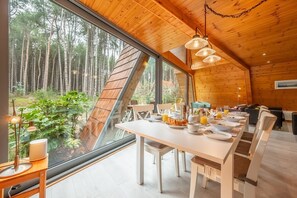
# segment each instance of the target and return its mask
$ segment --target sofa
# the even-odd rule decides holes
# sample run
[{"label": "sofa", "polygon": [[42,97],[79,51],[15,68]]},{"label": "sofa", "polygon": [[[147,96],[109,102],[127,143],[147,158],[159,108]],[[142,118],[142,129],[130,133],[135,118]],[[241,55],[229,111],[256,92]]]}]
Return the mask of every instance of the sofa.
[{"label": "sofa", "polygon": [[[245,112],[246,112],[250,114],[249,119],[249,123],[252,124],[256,124],[258,120],[259,109],[259,105],[250,105],[249,107],[245,108]],[[276,123],[275,121],[274,127],[277,127],[279,130],[282,126],[283,119],[283,115],[282,108],[280,107],[268,107],[268,108],[272,114],[274,114],[277,118]]]}]

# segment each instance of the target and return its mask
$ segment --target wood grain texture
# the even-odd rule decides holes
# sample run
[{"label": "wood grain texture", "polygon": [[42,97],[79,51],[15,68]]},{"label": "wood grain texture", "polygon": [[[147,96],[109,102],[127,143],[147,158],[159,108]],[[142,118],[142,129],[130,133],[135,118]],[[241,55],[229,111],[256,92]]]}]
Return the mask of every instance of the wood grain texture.
[{"label": "wood grain texture", "polygon": [[297,89],[287,89],[275,90],[274,81],[281,80],[286,80],[297,79],[297,61],[292,61],[294,62],[290,62],[275,64],[270,64],[254,67],[251,68],[252,91],[253,95],[253,103],[262,104],[266,106],[281,107],[285,110],[296,111],[297,109]]},{"label": "wood grain texture", "polygon": [[199,101],[203,101],[208,102],[214,107],[223,107],[225,104],[231,107],[238,104],[247,103],[247,88],[245,78],[245,72],[235,66],[229,65],[221,65],[202,69],[196,71],[194,76],[196,89],[197,99]]}]

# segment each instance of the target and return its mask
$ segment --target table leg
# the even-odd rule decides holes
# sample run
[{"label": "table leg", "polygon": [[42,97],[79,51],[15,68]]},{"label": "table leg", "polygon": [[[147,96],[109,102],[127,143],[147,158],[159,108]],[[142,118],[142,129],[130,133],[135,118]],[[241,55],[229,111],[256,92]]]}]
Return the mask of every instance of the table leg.
[{"label": "table leg", "polygon": [[45,198],[46,196],[46,171],[42,171],[41,173],[40,171],[40,175],[39,188],[39,197],[41,198]]},{"label": "table leg", "polygon": [[234,183],[233,179],[234,159],[234,153],[232,152],[230,152],[225,162],[221,167],[221,198],[232,198],[233,196],[233,187]]},{"label": "table leg", "polygon": [[141,185],[142,183],[143,185],[144,177],[144,138],[138,135],[136,135],[137,154],[137,174],[136,172],[137,178],[137,183]]},{"label": "table leg", "polygon": [[4,189],[1,189],[0,192],[0,198],[4,198]]}]

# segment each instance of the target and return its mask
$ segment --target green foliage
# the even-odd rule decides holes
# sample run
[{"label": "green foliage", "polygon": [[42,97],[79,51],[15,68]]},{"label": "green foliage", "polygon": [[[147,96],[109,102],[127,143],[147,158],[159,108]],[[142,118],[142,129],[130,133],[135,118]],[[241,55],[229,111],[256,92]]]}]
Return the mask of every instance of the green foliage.
[{"label": "green foliage", "polygon": [[51,99],[44,97],[46,93],[41,92],[37,93],[39,97],[33,104],[21,109],[23,118],[28,121],[33,121],[36,126],[39,129],[35,132],[30,133],[30,140],[44,138],[48,138],[48,147],[49,151],[54,150],[60,148],[66,148],[71,149],[78,148],[82,142],[78,139],[80,130],[79,126],[83,121],[83,114],[89,110],[90,106],[89,100],[87,96],[83,93],[79,93],[76,91],[71,91],[66,94],[55,99]]}]

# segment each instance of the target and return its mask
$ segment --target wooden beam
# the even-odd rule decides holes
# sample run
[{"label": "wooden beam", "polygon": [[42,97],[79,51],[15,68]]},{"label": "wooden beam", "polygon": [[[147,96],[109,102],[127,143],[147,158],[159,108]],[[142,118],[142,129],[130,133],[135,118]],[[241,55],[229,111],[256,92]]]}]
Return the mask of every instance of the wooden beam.
[{"label": "wooden beam", "polygon": [[[242,70],[249,70],[249,66],[238,57],[229,49],[225,46],[223,46],[220,42],[216,40],[212,37],[210,37],[209,40],[213,45],[213,47],[217,52],[218,54],[227,60],[228,60],[233,64]],[[182,22],[188,26],[193,30],[195,30],[197,26],[199,30],[203,29],[201,25],[197,24],[190,18],[185,15],[168,1],[164,0],[151,0],[160,6],[167,12],[171,13],[173,15]]]},{"label": "wooden beam", "polygon": [[194,73],[194,71],[179,59],[172,53],[169,51],[164,53],[163,52],[162,57],[167,60],[173,64],[177,66],[188,73],[193,75]]},{"label": "wooden beam", "polygon": [[247,100],[247,104],[252,104],[253,100],[252,99],[252,94],[251,83],[250,72],[251,71],[248,70],[244,71],[245,75],[244,73],[245,77],[246,93]]}]

